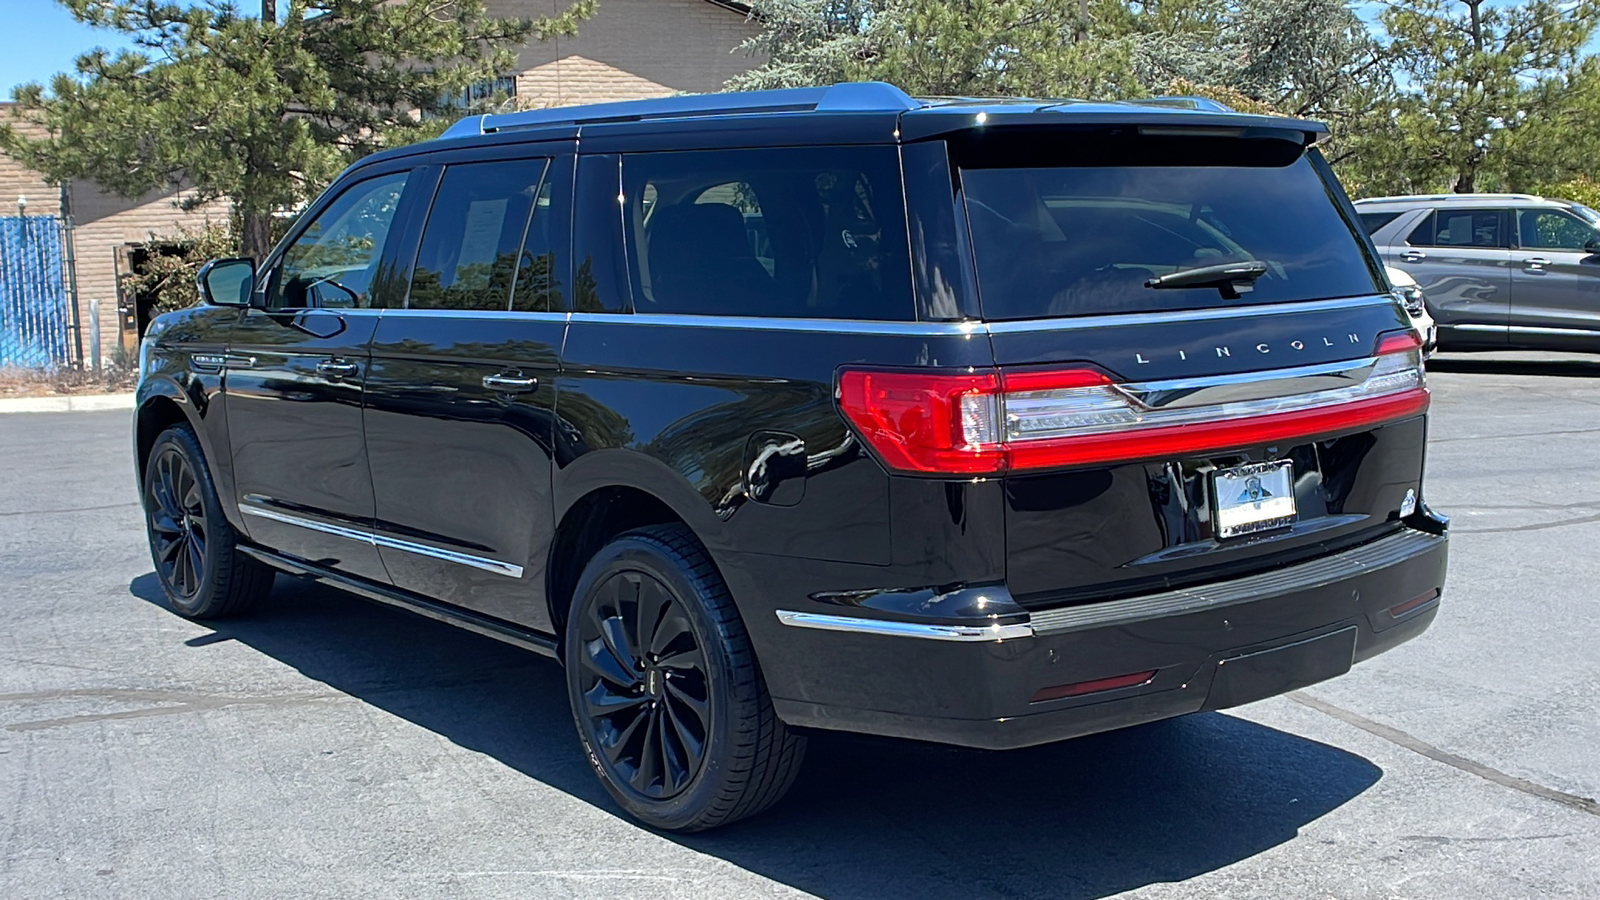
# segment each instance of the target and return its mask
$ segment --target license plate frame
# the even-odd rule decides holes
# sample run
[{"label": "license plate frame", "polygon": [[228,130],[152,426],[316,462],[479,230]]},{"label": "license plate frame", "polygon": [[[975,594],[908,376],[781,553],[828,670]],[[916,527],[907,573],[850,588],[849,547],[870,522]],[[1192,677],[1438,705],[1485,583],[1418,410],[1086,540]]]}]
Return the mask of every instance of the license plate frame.
[{"label": "license plate frame", "polygon": [[1213,533],[1218,540],[1246,537],[1289,528],[1297,521],[1298,513],[1294,493],[1293,463],[1289,460],[1273,460],[1218,469],[1211,473],[1211,506]]}]

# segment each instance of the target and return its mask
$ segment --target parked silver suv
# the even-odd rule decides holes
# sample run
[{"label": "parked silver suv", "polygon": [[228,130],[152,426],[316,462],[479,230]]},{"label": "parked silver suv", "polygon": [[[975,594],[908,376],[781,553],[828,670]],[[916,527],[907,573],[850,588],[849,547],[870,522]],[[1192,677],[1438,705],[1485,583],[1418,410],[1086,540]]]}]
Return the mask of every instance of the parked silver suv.
[{"label": "parked silver suv", "polygon": [[1423,291],[1429,311],[1437,323],[1441,350],[1544,349],[1600,351],[1600,214],[1581,204],[1523,194],[1448,194],[1363,199],[1354,206],[1387,265],[1411,274]]}]

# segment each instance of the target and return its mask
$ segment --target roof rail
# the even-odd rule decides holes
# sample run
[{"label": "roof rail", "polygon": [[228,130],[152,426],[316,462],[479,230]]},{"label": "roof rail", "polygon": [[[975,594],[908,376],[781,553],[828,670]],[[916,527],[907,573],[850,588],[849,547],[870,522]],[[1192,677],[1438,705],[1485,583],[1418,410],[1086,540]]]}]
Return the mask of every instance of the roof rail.
[{"label": "roof rail", "polygon": [[898,88],[882,82],[836,84],[832,86],[761,91],[687,95],[467,117],[455,123],[440,136],[447,139],[552,125],[577,125],[604,122],[724,115],[812,111],[823,112],[878,111],[892,114],[914,109],[922,105]]},{"label": "roof rail", "polygon": [[1143,105],[1187,109],[1214,112],[1237,112],[1232,107],[1213,99],[1201,96],[1183,95],[1179,96],[1160,96],[1136,99],[1127,102],[1137,105]]},{"label": "roof rail", "polygon": [[1430,200],[1434,201],[1459,199],[1480,201],[1491,200],[1543,201],[1547,198],[1536,195],[1521,193],[1506,193],[1479,192],[1475,193],[1446,193],[1386,196],[1363,198],[1355,202],[1366,203],[1414,201],[1415,200]]}]

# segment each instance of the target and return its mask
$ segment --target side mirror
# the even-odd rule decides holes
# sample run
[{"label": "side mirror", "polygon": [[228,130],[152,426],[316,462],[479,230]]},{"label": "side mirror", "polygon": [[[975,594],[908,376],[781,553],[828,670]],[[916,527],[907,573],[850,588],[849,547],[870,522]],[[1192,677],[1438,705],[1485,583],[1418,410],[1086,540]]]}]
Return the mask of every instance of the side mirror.
[{"label": "side mirror", "polygon": [[201,296],[206,303],[219,306],[244,307],[249,305],[255,279],[255,264],[252,258],[227,258],[206,262],[197,275],[197,286]]}]

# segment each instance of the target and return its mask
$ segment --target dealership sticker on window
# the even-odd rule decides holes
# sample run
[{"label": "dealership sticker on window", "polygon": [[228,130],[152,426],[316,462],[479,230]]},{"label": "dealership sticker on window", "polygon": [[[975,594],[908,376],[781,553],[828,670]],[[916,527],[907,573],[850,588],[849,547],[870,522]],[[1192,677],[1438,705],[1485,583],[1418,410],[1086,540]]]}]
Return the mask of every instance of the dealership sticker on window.
[{"label": "dealership sticker on window", "polygon": [[1222,469],[1212,473],[1213,521],[1216,538],[1222,539],[1260,533],[1290,526],[1296,519],[1297,511],[1293,490],[1293,467],[1289,460],[1280,460]]}]

